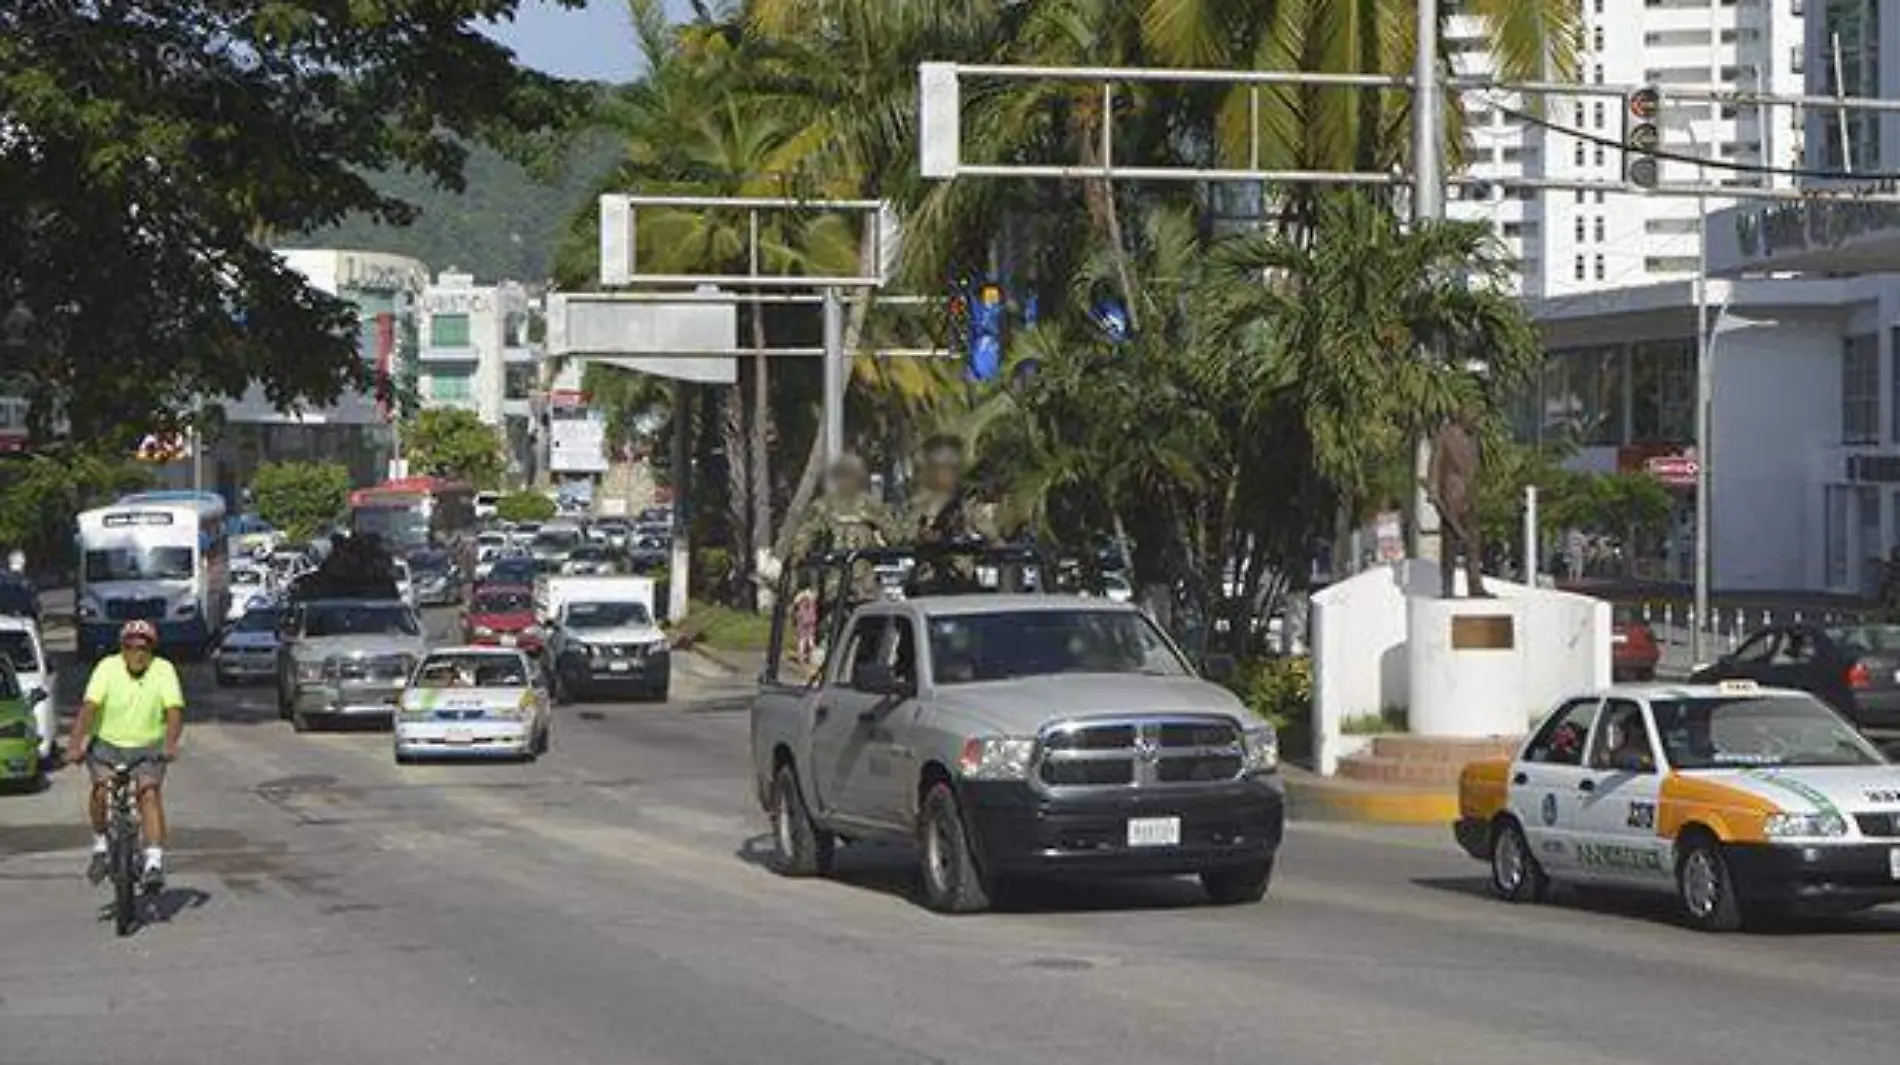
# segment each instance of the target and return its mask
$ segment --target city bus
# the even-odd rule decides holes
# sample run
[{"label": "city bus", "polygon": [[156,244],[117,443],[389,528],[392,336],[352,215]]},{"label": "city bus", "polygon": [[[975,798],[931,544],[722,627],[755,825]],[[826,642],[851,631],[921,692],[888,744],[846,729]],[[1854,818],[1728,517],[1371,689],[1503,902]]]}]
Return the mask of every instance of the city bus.
[{"label": "city bus", "polygon": [[79,581],[76,589],[80,653],[94,659],[115,648],[119,629],[127,620],[142,619],[153,622],[166,651],[192,657],[211,644],[228,612],[229,585],[225,503],[213,493],[155,492],[129,495],[112,505],[87,511],[78,516]]},{"label": "city bus", "polygon": [[472,547],[477,525],[474,488],[465,483],[424,476],[394,480],[353,492],[350,497],[349,530],[353,536],[375,536],[397,557],[431,545],[447,550],[468,572],[472,566]]}]

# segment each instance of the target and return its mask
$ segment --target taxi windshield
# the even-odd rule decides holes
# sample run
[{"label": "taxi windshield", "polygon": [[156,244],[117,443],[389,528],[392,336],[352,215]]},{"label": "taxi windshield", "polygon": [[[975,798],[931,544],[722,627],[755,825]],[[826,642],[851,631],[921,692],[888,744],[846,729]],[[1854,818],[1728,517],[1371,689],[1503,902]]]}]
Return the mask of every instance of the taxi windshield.
[{"label": "taxi windshield", "polygon": [[1744,768],[1787,766],[1860,766],[1884,764],[1888,761],[1840,716],[1809,696],[1796,695],[1752,696],[1654,700],[1651,706],[1669,763],[1677,770]]},{"label": "taxi windshield", "polygon": [[456,688],[519,688],[528,685],[528,675],[520,656],[487,654],[440,654],[430,656],[418,669],[414,686],[429,689]]}]

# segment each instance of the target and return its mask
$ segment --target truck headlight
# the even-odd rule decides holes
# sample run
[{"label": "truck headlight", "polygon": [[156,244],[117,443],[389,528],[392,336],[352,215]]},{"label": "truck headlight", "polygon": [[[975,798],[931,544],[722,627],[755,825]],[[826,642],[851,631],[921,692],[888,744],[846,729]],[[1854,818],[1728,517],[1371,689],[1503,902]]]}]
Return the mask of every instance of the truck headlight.
[{"label": "truck headlight", "polygon": [[485,638],[492,637],[496,634],[493,629],[487,626],[483,626],[477,625],[472,630],[472,635],[477,638]]},{"label": "truck headlight", "polygon": [[1261,724],[1244,730],[1243,739],[1245,771],[1250,774],[1272,773],[1277,768],[1278,754],[1277,730],[1270,724]]},{"label": "truck headlight", "polygon": [[1820,838],[1845,836],[1847,832],[1846,820],[1838,813],[1827,812],[1814,814],[1772,814],[1764,820],[1764,835],[1773,838]]},{"label": "truck headlight", "polygon": [[319,661],[300,661],[295,663],[295,671],[296,679],[302,683],[318,683],[324,678],[325,667],[324,663]]},{"label": "truck headlight", "polygon": [[97,599],[87,597],[80,600],[78,604],[78,613],[81,620],[96,620],[100,618],[103,612],[101,604]]},{"label": "truck headlight", "polygon": [[1035,738],[1003,736],[975,737],[966,740],[958,763],[959,771],[965,779],[988,781],[1010,781],[1027,779],[1036,743]]}]

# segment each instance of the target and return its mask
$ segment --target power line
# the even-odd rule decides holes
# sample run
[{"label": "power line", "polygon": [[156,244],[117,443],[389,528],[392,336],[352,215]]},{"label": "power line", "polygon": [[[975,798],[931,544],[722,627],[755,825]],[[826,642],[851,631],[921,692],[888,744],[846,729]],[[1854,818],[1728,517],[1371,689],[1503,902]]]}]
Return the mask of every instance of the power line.
[{"label": "power line", "polygon": [[[1804,167],[1780,167],[1759,163],[1747,163],[1704,157],[1658,149],[1642,153],[1661,160],[1680,162],[1722,171],[1750,174],[1854,182],[1900,183],[1900,172],[1890,171],[1848,173]],[[1621,151],[1633,150],[1620,139],[1556,123],[1531,113],[1501,105],[1494,105],[1505,115],[1552,132],[1570,136],[1586,143],[1615,148]]]}]

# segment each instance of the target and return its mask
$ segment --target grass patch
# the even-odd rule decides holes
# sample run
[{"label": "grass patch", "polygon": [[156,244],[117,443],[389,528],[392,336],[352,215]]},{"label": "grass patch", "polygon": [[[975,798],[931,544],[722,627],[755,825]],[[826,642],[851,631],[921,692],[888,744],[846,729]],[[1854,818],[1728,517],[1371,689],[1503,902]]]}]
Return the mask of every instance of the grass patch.
[{"label": "grass patch", "polygon": [[1342,735],[1365,736],[1408,732],[1406,711],[1398,706],[1385,707],[1380,714],[1364,714],[1347,718],[1341,724]]},{"label": "grass patch", "polygon": [[673,630],[677,647],[703,643],[714,648],[735,651],[764,651],[768,647],[772,620],[766,615],[694,600],[689,606],[688,614]]}]

